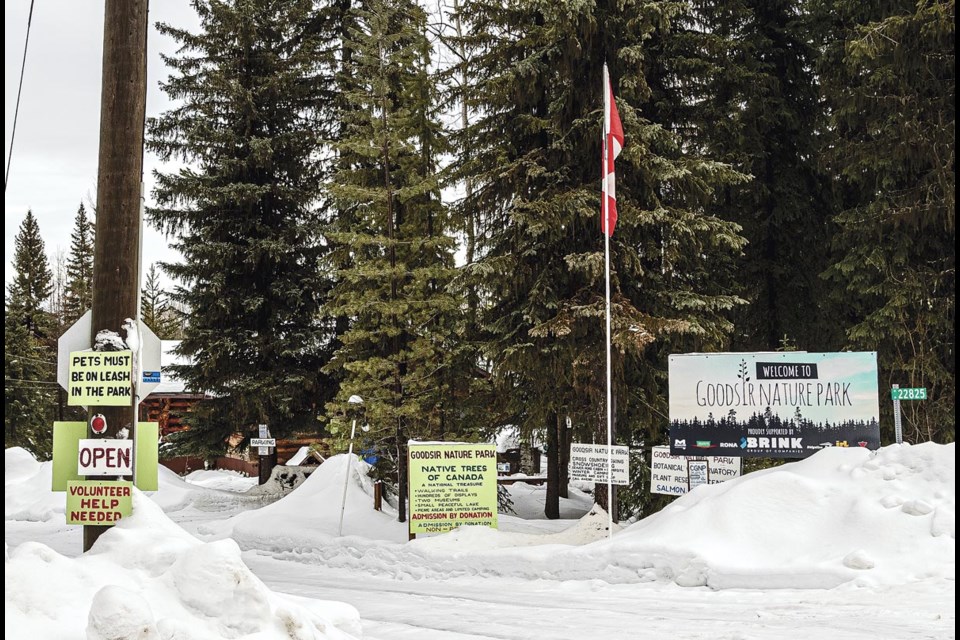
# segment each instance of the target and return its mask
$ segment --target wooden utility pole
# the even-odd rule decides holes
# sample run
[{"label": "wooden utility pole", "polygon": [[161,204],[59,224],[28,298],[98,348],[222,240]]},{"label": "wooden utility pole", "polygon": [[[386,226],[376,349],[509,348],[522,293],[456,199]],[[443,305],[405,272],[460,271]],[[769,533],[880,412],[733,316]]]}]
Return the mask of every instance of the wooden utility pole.
[{"label": "wooden utility pole", "polygon": [[[98,168],[96,232],[94,254],[91,344],[100,330],[110,330],[122,336],[121,327],[126,318],[136,320],[140,277],[139,250],[141,191],[143,163],[146,86],[146,47],[148,0],[107,0],[105,8],[99,155]],[[89,412],[103,414],[107,421],[107,433],[95,437],[88,428],[88,437],[115,438],[121,429],[128,428],[128,437],[132,437],[137,401],[136,397],[129,407],[91,407]],[[108,527],[84,525],[83,550],[87,551]]]}]

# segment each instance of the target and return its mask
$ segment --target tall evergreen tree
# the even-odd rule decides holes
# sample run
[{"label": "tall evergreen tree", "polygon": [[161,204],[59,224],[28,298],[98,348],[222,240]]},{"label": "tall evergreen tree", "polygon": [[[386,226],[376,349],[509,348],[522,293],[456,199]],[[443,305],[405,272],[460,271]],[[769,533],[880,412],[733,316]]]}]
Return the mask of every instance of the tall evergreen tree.
[{"label": "tall evergreen tree", "polygon": [[57,383],[56,379],[55,320],[45,306],[52,291],[52,274],[36,219],[29,210],[15,238],[15,251],[13,260],[14,278],[8,289],[5,304],[5,446],[24,446],[40,459],[48,459],[51,452],[51,439]]},{"label": "tall evergreen tree", "polygon": [[[878,351],[882,390],[895,383],[910,387],[928,387],[930,400],[905,405],[905,439],[950,442],[955,440],[955,2],[951,0],[900,1],[877,4],[838,0],[818,5],[823,19],[821,76],[832,125],[824,157],[836,175],[842,204],[836,220],[841,230],[837,239],[838,258],[827,273],[851,313],[845,326],[850,347]],[[889,403],[881,403],[885,441],[892,437]]]},{"label": "tall evergreen tree", "polygon": [[510,4],[481,0],[468,0],[461,15],[472,24],[467,40],[472,81],[464,97],[479,116],[464,132],[459,149],[470,150],[470,161],[459,164],[459,176],[473,179],[471,205],[481,219],[478,262],[468,270],[482,278],[489,304],[483,312],[487,333],[486,351],[517,424],[528,430],[555,428],[569,414],[583,437],[604,439],[604,242],[598,225],[602,67],[607,60],[628,142],[616,165],[619,222],[611,243],[615,406],[620,443],[629,443],[662,422],[666,362],[656,346],[672,337],[686,336],[700,348],[719,345],[732,327],[723,315],[738,302],[725,279],[731,257],[743,245],[736,226],[706,213],[714,190],[743,179],[735,170],[688,152],[657,118],[646,76],[652,71],[646,41],[667,29],[678,5],[631,2]]},{"label": "tall evergreen tree", "polygon": [[231,432],[256,433],[257,424],[266,423],[278,438],[295,430],[315,428],[318,403],[323,400],[320,351],[328,339],[318,318],[327,276],[318,269],[325,250],[320,234],[324,218],[322,145],[331,60],[310,1],[253,0],[234,3],[194,1],[201,25],[197,35],[164,23],[158,29],[181,44],[177,54],[164,59],[174,71],[162,88],[179,105],[149,122],[148,146],[164,159],[179,158],[189,166],[174,173],[158,173],[152,223],[178,238],[174,246],[182,253],[184,262],[163,267],[179,283],[171,297],[187,309],[187,322],[178,353],[193,360],[176,371],[190,389],[209,392],[215,399],[200,403],[188,419],[191,429],[182,433],[184,450],[222,451]]},{"label": "tall evergreen tree", "polygon": [[93,221],[88,218],[85,206],[81,203],[76,214],[74,226],[71,236],[71,246],[66,268],[66,287],[64,301],[64,323],[69,327],[87,311],[92,305],[93,262],[95,233]]},{"label": "tall evergreen tree", "polygon": [[29,210],[15,238],[14,269],[14,277],[8,291],[7,312],[17,314],[31,335],[37,339],[51,341],[57,338],[53,336],[54,320],[45,306],[53,288],[53,274],[50,268],[44,245],[36,219]]},{"label": "tall evergreen tree", "polygon": [[[348,211],[349,226],[343,224],[330,236],[336,248],[332,259],[342,266],[327,313],[352,319],[349,329],[340,337],[342,345],[326,370],[341,378],[341,393],[328,407],[335,414],[346,409],[349,395],[358,394],[365,400],[367,419],[386,459],[381,473],[398,473],[398,491],[405,496],[406,439],[411,438],[441,438],[453,403],[449,389],[449,359],[458,304],[447,288],[454,274],[453,249],[447,211],[440,201],[437,157],[443,150],[443,134],[436,117],[434,80],[430,73],[430,46],[425,36],[427,15],[416,3],[406,0],[374,0],[355,10],[352,29],[346,42],[354,85],[347,91],[339,144],[340,167],[329,186],[339,208]],[[405,520],[405,506],[401,499],[399,518]]]},{"label": "tall evergreen tree", "polygon": [[805,16],[803,0],[695,0],[675,18],[673,29],[651,42],[653,72],[649,77],[658,121],[673,129],[687,144],[753,177],[750,181],[725,187],[710,211],[724,219],[739,223],[748,242],[736,274],[743,294],[749,302],[734,313],[735,328],[730,347],[744,350],[771,350],[786,337],[802,349],[829,350],[842,346],[842,335],[819,275],[828,264],[832,230],[828,180],[815,159],[823,119],[813,67],[816,52],[809,43],[810,20]]}]

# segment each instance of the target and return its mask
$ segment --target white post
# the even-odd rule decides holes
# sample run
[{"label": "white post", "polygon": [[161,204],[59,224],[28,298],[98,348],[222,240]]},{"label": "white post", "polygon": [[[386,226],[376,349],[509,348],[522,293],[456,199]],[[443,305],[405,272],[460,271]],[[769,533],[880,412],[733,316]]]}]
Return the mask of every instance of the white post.
[{"label": "white post", "polygon": [[611,305],[610,282],[610,233],[608,213],[608,134],[610,127],[610,94],[608,70],[604,63],[603,74],[604,117],[603,138],[603,172],[602,207],[605,256],[605,317],[606,339],[606,401],[608,476],[607,491],[608,537],[612,538],[613,517],[612,462],[612,396],[611,385],[612,381],[611,368]]},{"label": "white post", "polygon": [[[900,402],[899,398],[893,400],[893,404],[895,433],[895,440],[897,444],[902,444],[903,440],[902,435],[902,423]],[[893,384],[892,389],[899,389],[899,384]]]},{"label": "white post", "polygon": [[[345,508],[345,504],[350,474],[353,464],[353,441],[355,436],[356,422],[356,417],[352,421],[351,433],[350,438],[343,491],[341,505],[341,509],[338,528],[338,536],[342,536],[342,528]],[[363,399],[357,395],[351,395],[347,402],[351,404],[363,404]]]},{"label": "white post", "polygon": [[353,447],[353,439],[355,435],[356,419],[353,418],[350,439],[344,484],[338,530],[338,536],[342,536],[342,527],[344,515],[346,495],[349,481],[349,477],[353,461],[353,457],[352,453]]}]

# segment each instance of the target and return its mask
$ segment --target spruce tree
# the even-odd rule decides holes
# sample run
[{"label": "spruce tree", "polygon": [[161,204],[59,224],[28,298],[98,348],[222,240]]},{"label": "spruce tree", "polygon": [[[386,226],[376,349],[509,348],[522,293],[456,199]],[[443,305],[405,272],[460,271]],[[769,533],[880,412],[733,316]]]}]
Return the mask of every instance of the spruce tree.
[{"label": "spruce tree", "polygon": [[5,446],[24,446],[40,459],[48,459],[51,452],[52,423],[56,398],[57,384],[56,379],[55,320],[45,306],[52,291],[53,276],[48,263],[43,240],[35,217],[29,210],[15,238],[15,251],[13,260],[14,278],[8,289],[5,304]]},{"label": "spruce tree", "polygon": [[684,139],[685,143],[753,177],[750,181],[723,188],[710,212],[739,224],[747,241],[736,275],[742,295],[750,302],[733,313],[736,327],[729,347],[739,350],[772,350],[786,337],[804,350],[827,351],[841,347],[842,335],[819,274],[828,266],[832,228],[829,182],[816,158],[823,118],[813,66],[817,54],[810,44],[810,20],[804,15],[805,3],[798,0],[696,0],[675,17],[673,28],[651,43],[655,73],[649,76],[658,118]]},{"label": "spruce tree", "polygon": [[[843,319],[850,348],[878,351],[882,399],[891,385],[928,388],[929,400],[903,404],[905,440],[951,442],[955,439],[955,9],[954,1],[894,2],[880,5],[839,0],[820,4],[822,55],[819,71],[832,120],[823,158],[837,177],[842,208],[835,218],[840,230],[836,243],[839,254],[827,274],[849,313]],[[893,439],[890,403],[881,401],[883,440]]]},{"label": "spruce tree", "polygon": [[[416,3],[405,0],[375,0],[352,12],[353,27],[346,42],[352,83],[344,95],[346,101],[338,145],[339,167],[329,186],[339,209],[347,212],[330,236],[335,248],[331,258],[340,268],[327,313],[334,317],[350,317],[350,327],[340,336],[341,346],[325,370],[341,379],[341,393],[327,406],[333,417],[330,429],[341,434],[348,426],[349,395],[363,397],[367,421],[381,454],[380,473],[392,479],[396,471],[400,495],[405,495],[406,439],[441,438],[454,402],[450,394],[449,354],[458,304],[447,288],[453,276],[453,241],[449,234],[448,212],[440,201],[437,156],[443,151],[444,137],[436,117],[434,80],[430,74],[430,47],[425,35],[427,15]],[[398,518],[406,520],[404,503],[401,498]]]},{"label": "spruce tree", "polygon": [[15,239],[15,250],[13,263],[14,277],[9,287],[6,309],[8,313],[16,314],[25,325],[29,333],[38,340],[52,342],[57,338],[53,334],[54,320],[45,306],[53,288],[53,274],[50,268],[44,245],[37,222],[31,211],[28,211]]},{"label": "spruce tree", "polygon": [[599,222],[599,183],[603,62],[607,60],[627,143],[616,164],[619,222],[611,242],[611,261],[615,406],[620,445],[655,431],[665,412],[665,340],[682,335],[701,348],[720,345],[732,327],[724,315],[738,300],[726,286],[730,259],[743,245],[737,226],[710,215],[705,209],[716,190],[744,178],[727,166],[688,152],[657,116],[646,77],[652,70],[645,42],[666,30],[676,6],[629,2],[574,5],[555,3],[511,5],[477,0],[465,2],[461,14],[472,25],[467,40],[472,81],[464,97],[478,115],[460,140],[461,158],[469,148],[470,160],[459,164],[459,175],[474,182],[470,205],[481,221],[478,261],[468,269],[484,282],[486,349],[510,416],[527,431],[555,428],[568,414],[579,431],[575,438],[605,440],[604,254]]},{"label": "spruce tree", "polygon": [[71,236],[71,246],[66,268],[66,288],[64,300],[64,320],[67,327],[71,325],[85,313],[92,305],[93,262],[94,250],[94,223],[88,218],[85,206],[81,203],[76,214],[74,227]]},{"label": "spruce tree", "polygon": [[320,233],[324,218],[322,144],[328,89],[329,54],[310,1],[253,0],[242,4],[199,1],[192,3],[201,20],[197,35],[164,23],[157,28],[181,44],[177,54],[164,59],[174,72],[161,87],[177,105],[148,123],[148,147],[163,159],[177,158],[188,164],[183,170],[157,173],[156,208],[150,211],[152,224],[174,236],[184,262],[163,267],[178,284],[170,297],[189,311],[179,354],[193,361],[175,371],[189,389],[214,396],[185,418],[191,428],[181,434],[182,449],[208,453],[223,451],[232,432],[255,436],[258,424],[267,423],[274,437],[316,427],[317,406],[327,392],[321,388],[321,350],[328,338],[318,318],[327,276],[319,269],[325,250]]}]

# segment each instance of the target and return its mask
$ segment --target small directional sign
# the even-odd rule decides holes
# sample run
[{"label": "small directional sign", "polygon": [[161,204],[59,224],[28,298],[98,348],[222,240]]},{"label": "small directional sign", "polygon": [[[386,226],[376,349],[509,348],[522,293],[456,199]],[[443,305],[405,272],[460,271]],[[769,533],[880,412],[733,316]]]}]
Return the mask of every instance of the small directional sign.
[{"label": "small directional sign", "polygon": [[[270,438],[270,434],[269,429],[267,424],[258,424],[259,435],[259,439],[263,440]],[[268,446],[260,446],[258,449],[258,455],[265,456],[270,454],[270,450]],[[258,439],[253,439],[251,440],[255,441]]]}]

